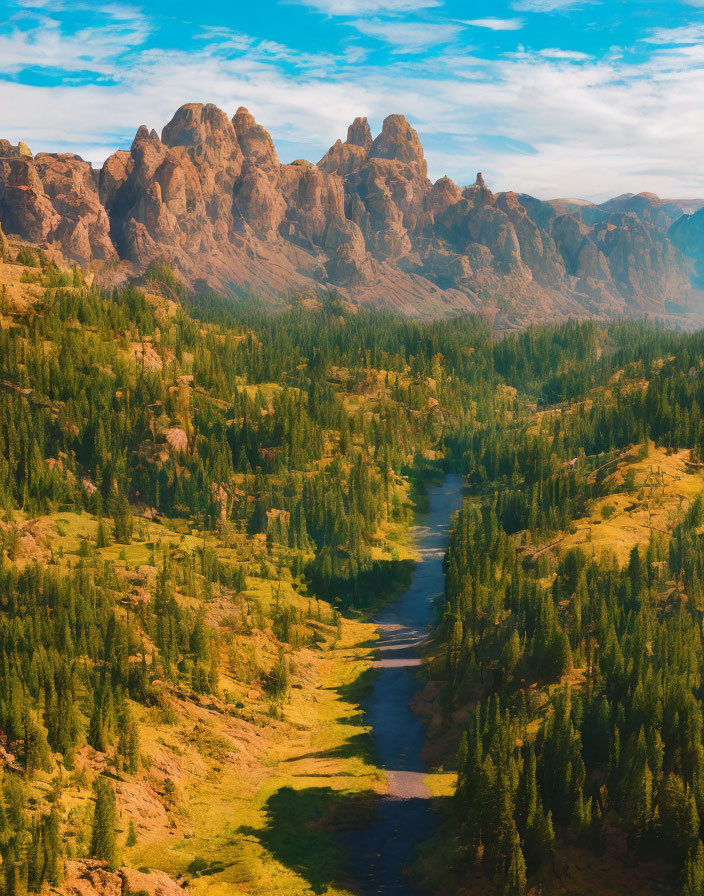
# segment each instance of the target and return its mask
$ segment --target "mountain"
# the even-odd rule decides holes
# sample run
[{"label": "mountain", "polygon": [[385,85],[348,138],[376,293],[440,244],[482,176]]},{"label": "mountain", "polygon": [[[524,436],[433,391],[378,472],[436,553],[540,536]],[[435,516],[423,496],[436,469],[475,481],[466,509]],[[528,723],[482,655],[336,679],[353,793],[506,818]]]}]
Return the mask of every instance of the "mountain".
[{"label": "mountain", "polygon": [[217,106],[191,103],[181,107],[160,134],[140,126],[129,151],[116,151],[98,172],[77,155],[40,153],[34,158],[26,145],[0,141],[0,224],[6,233],[30,241],[62,260],[91,266],[105,284],[140,275],[157,260],[174,264],[187,284],[236,290],[253,289],[276,302],[292,291],[333,288],[353,304],[388,306],[407,314],[429,316],[472,310],[488,313],[500,329],[568,315],[606,317],[628,314],[698,316],[704,306],[704,294],[692,286],[692,264],[669,238],[666,230],[686,206],[647,195],[620,197],[598,206],[573,200],[541,201],[520,193],[493,193],[479,174],[475,183],[462,189],[447,177],[431,183],[419,135],[402,115],[389,115],[375,139],[364,117],[350,124],[345,142],[338,140],[315,166],[304,160],[282,165],[270,134],[241,106],[231,120]]},{"label": "mountain", "polygon": [[669,229],[669,237],[673,244],[694,261],[698,282],[704,285],[704,207],[690,215],[683,215],[673,223]]},{"label": "mountain", "polygon": [[662,199],[651,193],[641,193],[639,194],[624,194],[601,204],[599,208],[608,212],[623,212],[635,214],[640,220],[666,231],[677,220],[696,211],[704,205],[704,200],[674,200]]}]

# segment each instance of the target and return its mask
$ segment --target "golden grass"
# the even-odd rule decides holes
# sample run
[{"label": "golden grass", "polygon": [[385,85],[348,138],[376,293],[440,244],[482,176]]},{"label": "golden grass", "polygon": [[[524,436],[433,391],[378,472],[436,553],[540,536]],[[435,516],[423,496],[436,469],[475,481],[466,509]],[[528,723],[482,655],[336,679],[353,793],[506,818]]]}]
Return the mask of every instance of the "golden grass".
[{"label": "golden grass", "polygon": [[[599,557],[605,550],[614,553],[619,563],[624,565],[634,545],[647,545],[653,531],[668,537],[690,504],[704,488],[704,472],[688,468],[689,450],[682,450],[672,455],[650,443],[648,457],[640,457],[638,447],[624,452],[605,481],[611,493],[590,502],[587,515],[574,522],[572,530],[534,549],[534,557],[547,548],[555,554],[578,546],[589,555]],[[632,486],[626,489],[629,473],[632,480]]]}]

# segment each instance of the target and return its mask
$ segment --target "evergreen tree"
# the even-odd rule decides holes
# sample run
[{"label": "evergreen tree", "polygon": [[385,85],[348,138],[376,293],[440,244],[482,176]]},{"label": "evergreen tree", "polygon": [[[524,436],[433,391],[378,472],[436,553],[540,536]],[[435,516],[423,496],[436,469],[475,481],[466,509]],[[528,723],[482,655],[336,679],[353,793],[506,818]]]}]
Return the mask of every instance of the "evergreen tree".
[{"label": "evergreen tree", "polygon": [[93,824],[90,849],[91,856],[105,861],[110,868],[115,868],[117,859],[117,853],[115,827],[116,823],[116,802],[114,790],[109,782],[103,778],[97,778],[95,785],[95,803]]}]

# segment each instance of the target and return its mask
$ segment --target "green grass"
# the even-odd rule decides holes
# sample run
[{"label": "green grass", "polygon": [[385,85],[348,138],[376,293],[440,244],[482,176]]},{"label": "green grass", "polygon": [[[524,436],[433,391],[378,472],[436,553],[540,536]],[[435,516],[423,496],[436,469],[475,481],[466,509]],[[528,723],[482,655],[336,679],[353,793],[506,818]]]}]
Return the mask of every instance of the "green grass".
[{"label": "green grass", "polygon": [[353,793],[335,790],[329,787],[307,787],[300,790],[286,785],[269,797],[264,808],[266,822],[263,828],[241,827],[238,832],[242,836],[255,837],[274,859],[299,875],[306,881],[314,894],[327,893],[331,886],[344,880],[348,865],[348,857],[334,831],[344,827],[365,826],[370,823],[373,813],[373,793]]}]

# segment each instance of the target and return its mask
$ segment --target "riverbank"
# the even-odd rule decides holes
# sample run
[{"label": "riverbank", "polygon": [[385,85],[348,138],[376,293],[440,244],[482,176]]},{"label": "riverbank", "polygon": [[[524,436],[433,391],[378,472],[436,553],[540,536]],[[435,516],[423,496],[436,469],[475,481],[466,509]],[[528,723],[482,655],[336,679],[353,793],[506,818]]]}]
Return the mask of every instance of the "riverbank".
[{"label": "riverbank", "polygon": [[[318,625],[321,642],[314,648],[301,648],[291,669],[292,685],[287,699],[274,716],[259,716],[242,743],[244,725],[210,711],[204,719],[157,725],[145,748],[162,763],[183,794],[175,827],[142,832],[128,859],[136,867],[160,867],[176,878],[187,877],[194,894],[216,896],[245,891],[257,896],[274,892],[288,896],[323,893],[333,896],[410,892],[402,870],[412,862],[416,845],[430,834],[434,821],[425,769],[419,757],[424,741],[424,727],[409,705],[418,686],[419,648],[433,620],[432,597],[443,590],[442,566],[450,517],[461,501],[462,477],[439,478],[435,472],[415,483],[413,526],[399,527],[394,534],[399,561],[415,563],[402,594],[392,592],[373,620],[360,615],[340,617],[337,630],[327,623]],[[181,755],[192,755],[191,743],[206,723],[214,737],[192,761],[198,763],[197,785],[181,762]]]},{"label": "riverbank", "polygon": [[376,675],[371,693],[364,706],[379,764],[386,774],[386,791],[377,806],[377,821],[369,827],[349,833],[344,839],[357,868],[361,869],[356,881],[358,893],[406,896],[417,892],[404,874],[420,842],[429,836],[435,823],[431,805],[433,790],[428,785],[426,768],[422,758],[425,735],[423,723],[410,706],[419,687],[417,672],[422,662],[421,647],[429,636],[434,614],[433,598],[442,592],[444,583],[443,563],[452,517],[462,504],[463,477],[451,473],[442,482],[427,489],[427,511],[419,515],[411,532],[412,542],[419,556],[410,587],[398,600],[384,608],[374,620],[378,633],[378,657],[373,663]]}]

